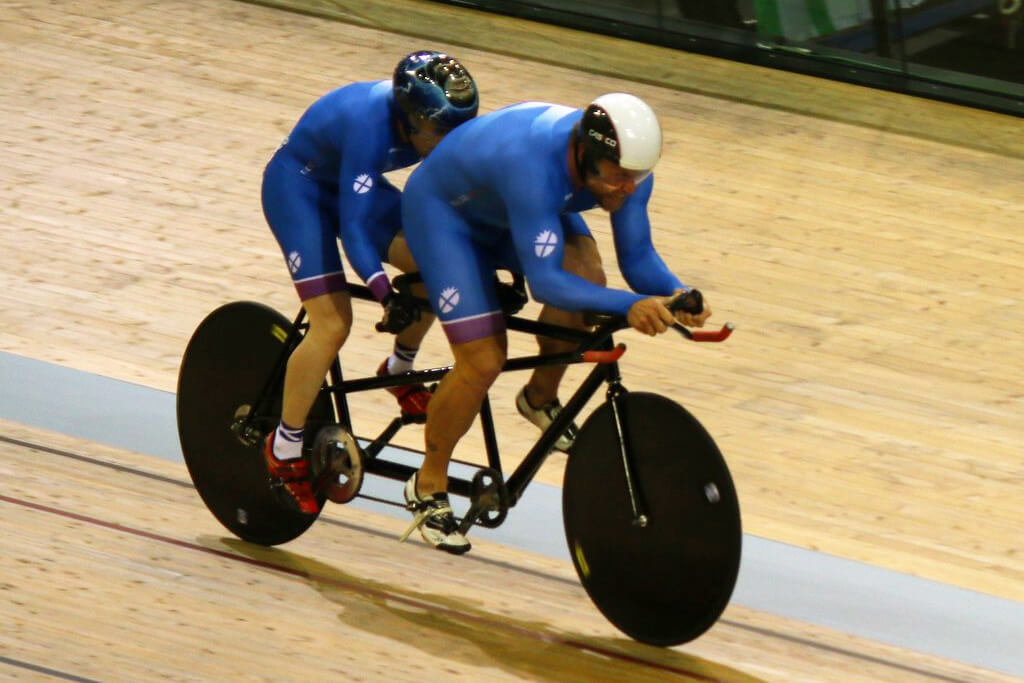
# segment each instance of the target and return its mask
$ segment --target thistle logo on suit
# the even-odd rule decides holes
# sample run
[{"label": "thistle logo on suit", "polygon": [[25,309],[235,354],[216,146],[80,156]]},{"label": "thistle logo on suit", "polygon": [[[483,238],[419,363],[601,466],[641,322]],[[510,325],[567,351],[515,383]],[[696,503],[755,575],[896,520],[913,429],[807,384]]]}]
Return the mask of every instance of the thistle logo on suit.
[{"label": "thistle logo on suit", "polygon": [[453,287],[448,287],[443,290],[438,301],[438,309],[443,313],[447,313],[453,310],[458,304],[460,300],[460,294],[457,288]]},{"label": "thistle logo on suit", "polygon": [[545,258],[551,255],[554,251],[558,243],[558,238],[556,234],[549,230],[545,230],[538,234],[534,241],[534,250],[537,257],[541,258]]},{"label": "thistle logo on suit", "polygon": [[353,183],[353,191],[359,194],[365,194],[373,187],[373,179],[367,174],[361,174],[356,177]]}]

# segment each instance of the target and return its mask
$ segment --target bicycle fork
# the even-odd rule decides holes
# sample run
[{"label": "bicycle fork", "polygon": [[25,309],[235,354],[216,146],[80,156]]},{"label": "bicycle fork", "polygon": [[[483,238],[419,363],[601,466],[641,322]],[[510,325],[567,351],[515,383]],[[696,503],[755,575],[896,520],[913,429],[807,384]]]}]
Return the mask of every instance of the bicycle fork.
[{"label": "bicycle fork", "polygon": [[617,372],[617,365],[614,376],[608,379],[609,386],[607,396],[612,412],[616,430],[616,435],[622,462],[631,511],[633,517],[632,524],[638,527],[646,527],[649,521],[634,474],[631,462],[631,456],[627,436],[625,432],[622,413],[618,399],[628,391],[621,384],[621,379]]}]

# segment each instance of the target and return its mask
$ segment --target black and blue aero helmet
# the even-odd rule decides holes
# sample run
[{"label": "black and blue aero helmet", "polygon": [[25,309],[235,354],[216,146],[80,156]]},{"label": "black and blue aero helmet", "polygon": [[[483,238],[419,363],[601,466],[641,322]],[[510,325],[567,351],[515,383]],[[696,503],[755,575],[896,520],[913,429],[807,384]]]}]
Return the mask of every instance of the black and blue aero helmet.
[{"label": "black and blue aero helmet", "polygon": [[659,122],[653,110],[643,101],[635,96],[623,93],[610,93],[598,97],[587,107],[576,132],[582,149],[581,161],[583,168],[591,172],[596,172],[598,160],[609,159],[633,175],[636,182],[642,181],[652,170],[661,156],[662,136]]},{"label": "black and blue aero helmet", "polygon": [[404,112],[407,122],[412,123],[417,119],[429,120],[442,130],[447,131],[476,116],[479,104],[478,92],[473,78],[457,59],[436,51],[417,51],[408,55],[399,62],[393,76],[393,91],[396,104]]}]

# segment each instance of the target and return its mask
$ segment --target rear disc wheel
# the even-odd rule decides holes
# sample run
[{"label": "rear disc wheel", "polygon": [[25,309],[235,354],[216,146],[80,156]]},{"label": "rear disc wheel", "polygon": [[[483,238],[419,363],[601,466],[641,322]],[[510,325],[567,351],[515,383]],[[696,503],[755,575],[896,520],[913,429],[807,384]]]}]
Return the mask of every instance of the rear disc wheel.
[{"label": "rear disc wheel", "polygon": [[[186,465],[200,497],[217,519],[230,531],[244,540],[263,545],[281,544],[299,537],[318,517],[282,507],[278,493],[272,490],[262,451],[263,441],[248,445],[231,430],[232,423],[247,416],[282,354],[291,322],[269,307],[255,302],[234,302],[216,309],[197,328],[188,345],[182,361],[177,392],[177,412],[179,437]],[[254,422],[259,436],[275,428],[280,418],[282,377],[276,380],[265,408]],[[311,412],[309,424],[323,424],[329,422],[333,413],[328,395],[320,394]]]}]

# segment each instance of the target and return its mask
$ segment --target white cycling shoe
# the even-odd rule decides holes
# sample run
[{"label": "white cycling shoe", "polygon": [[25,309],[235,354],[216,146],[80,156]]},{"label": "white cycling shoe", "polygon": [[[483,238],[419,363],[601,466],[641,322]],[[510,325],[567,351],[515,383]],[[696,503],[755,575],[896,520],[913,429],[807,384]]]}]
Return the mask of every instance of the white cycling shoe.
[{"label": "white cycling shoe", "polygon": [[[524,386],[516,396],[516,407],[520,414],[543,431],[549,426],[560,412],[562,407],[557,398],[539,408],[535,408],[531,405],[526,397],[526,387]],[[560,451],[567,452],[574,442],[578,433],[578,426],[573,421],[555,443],[553,448]]]},{"label": "white cycling shoe", "polygon": [[416,486],[418,471],[407,481],[404,492],[407,509],[413,513],[413,521],[400,538],[400,542],[405,541],[417,527],[425,541],[434,547],[453,554],[462,554],[470,550],[471,544],[459,530],[459,525],[454,516],[447,493],[441,492],[422,497],[417,493]]}]

